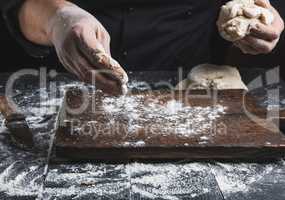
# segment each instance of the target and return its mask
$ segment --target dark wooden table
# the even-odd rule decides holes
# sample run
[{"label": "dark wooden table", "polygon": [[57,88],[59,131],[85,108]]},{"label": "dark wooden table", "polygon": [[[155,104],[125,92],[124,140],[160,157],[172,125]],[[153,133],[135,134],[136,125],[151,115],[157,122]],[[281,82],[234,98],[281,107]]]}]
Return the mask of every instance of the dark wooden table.
[{"label": "dark wooden table", "polygon": [[[261,163],[221,163],[213,162],[201,163],[182,160],[177,162],[112,164],[100,163],[49,163],[51,145],[54,139],[54,130],[57,110],[61,102],[63,89],[66,84],[75,84],[71,77],[64,75],[59,75],[47,82],[48,89],[39,88],[38,78],[29,76],[21,77],[14,86],[15,93],[14,97],[17,103],[27,114],[29,123],[33,130],[36,148],[32,150],[23,150],[16,147],[10,139],[9,134],[5,128],[0,128],[0,199],[34,199],[38,197],[45,199],[198,199],[237,200],[241,199],[250,200],[270,199],[275,200],[285,200],[285,162],[281,160],[275,162]],[[285,107],[285,85],[275,83],[271,85],[265,85],[252,92],[258,99],[260,104],[265,107],[268,103],[267,92],[273,88],[279,87],[281,95],[280,104]],[[157,81],[160,77],[171,82],[175,82],[176,73],[164,72],[139,73],[131,74],[131,79],[136,83],[142,80]],[[248,83],[265,73],[261,70],[242,70],[243,79]],[[4,86],[10,74],[0,74],[0,90],[4,91]],[[49,89],[56,84],[56,90]]]}]

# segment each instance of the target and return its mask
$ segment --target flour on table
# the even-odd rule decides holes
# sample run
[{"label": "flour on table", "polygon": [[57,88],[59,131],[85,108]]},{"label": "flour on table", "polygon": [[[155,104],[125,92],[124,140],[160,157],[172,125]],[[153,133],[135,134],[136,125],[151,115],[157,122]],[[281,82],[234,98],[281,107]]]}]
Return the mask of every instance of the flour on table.
[{"label": "flour on table", "polygon": [[[46,187],[43,195],[44,199],[54,199],[51,197],[57,197],[69,199],[74,197],[78,198],[87,199],[99,199],[103,196],[120,197],[122,193],[130,187],[128,184],[127,177],[124,171],[124,165],[114,165],[83,163],[85,164],[64,164],[60,165],[55,169],[50,169],[49,173],[46,179]],[[63,170],[57,170],[59,169],[65,169]]]},{"label": "flour on table", "polygon": [[[33,196],[37,195],[41,186],[42,174],[40,173],[41,169],[39,166],[27,164],[24,170],[15,172],[21,168],[19,168],[20,164],[15,161],[2,172],[0,174],[0,193],[4,192],[9,195],[16,196],[26,196],[30,195]],[[16,177],[15,173],[17,173]]]},{"label": "flour on table", "polygon": [[270,175],[271,173],[275,171],[276,164],[267,164],[261,167],[259,164],[252,163],[230,164],[222,163],[218,163],[212,166],[212,172],[215,176],[217,180],[219,186],[225,197],[231,197],[232,194],[241,193],[245,194],[253,191],[256,186],[253,185],[260,182],[266,177]]},{"label": "flour on table", "polygon": [[122,145],[128,147],[130,146],[135,147],[140,147],[145,145],[145,142],[141,140],[140,141],[134,142],[126,142]]},{"label": "flour on table", "polygon": [[[4,133],[6,129],[3,123],[3,117],[0,115],[0,159],[0,198],[4,199],[34,199],[39,193],[44,183],[44,199],[139,199],[138,197],[150,199],[168,199],[173,200],[194,198],[201,199],[218,191],[211,183],[212,178],[210,168],[206,165],[197,163],[183,164],[173,163],[150,164],[136,163],[124,165],[120,164],[115,165],[105,164],[85,164],[81,163],[65,165],[65,164],[51,166],[45,182],[43,182],[43,169],[46,159],[46,154],[43,147],[43,156],[20,150],[14,147],[9,141],[8,133]],[[267,164],[262,167],[258,164],[216,164],[212,172],[216,175],[218,183],[224,196],[228,199],[232,199],[232,195],[238,193],[246,193],[251,196],[254,189],[258,193],[272,191],[272,183],[275,182],[282,190],[284,185],[280,186],[284,181],[284,170],[285,162],[282,162],[275,168],[274,164]],[[44,116],[39,115],[39,109],[30,110],[33,108],[38,107],[42,104],[50,108],[50,103],[38,102],[39,93],[37,89],[33,89],[31,93],[24,93],[19,96],[18,100],[20,105],[25,111],[29,111],[27,119],[39,138],[36,144],[43,143],[48,143],[55,120],[55,116],[48,121],[49,127],[46,122],[39,123],[44,120]],[[170,102],[169,105],[175,105],[178,103],[178,109],[169,109],[174,113],[184,107],[179,102]],[[135,103],[134,108],[139,108],[136,104],[141,98],[139,97],[129,102]],[[63,85],[58,89],[62,90],[68,86],[77,86],[80,84]],[[109,99],[111,104],[116,106],[112,99]],[[282,199],[280,194],[276,199]],[[123,108],[117,110],[117,112],[121,112]],[[123,116],[116,113],[116,116]],[[110,117],[114,116],[110,112]],[[264,190],[264,188],[269,188],[269,190]],[[128,109],[129,113],[133,110]],[[201,139],[207,139],[202,136]],[[138,141],[140,145],[143,142]],[[41,147],[46,145],[40,144]],[[53,102],[52,97],[50,102]],[[40,129],[42,132],[38,133]]]},{"label": "flour on table", "polygon": [[181,199],[179,197],[187,195],[194,197],[198,196],[202,196],[210,192],[211,188],[209,186],[207,177],[205,172],[209,170],[205,165],[197,163],[185,164],[178,165],[172,164],[150,164],[134,163],[126,165],[126,172],[130,177],[132,185],[131,189],[132,193],[139,194],[140,197],[150,199],[158,199],[177,200]]}]

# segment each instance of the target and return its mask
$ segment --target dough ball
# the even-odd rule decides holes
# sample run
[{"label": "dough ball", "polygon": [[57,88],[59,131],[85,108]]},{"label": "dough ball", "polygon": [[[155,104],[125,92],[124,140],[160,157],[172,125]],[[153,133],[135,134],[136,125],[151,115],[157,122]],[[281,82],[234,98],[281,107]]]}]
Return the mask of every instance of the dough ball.
[{"label": "dough ball", "polygon": [[247,90],[246,86],[243,82],[241,78],[240,74],[236,67],[226,66],[220,66],[209,64],[204,64],[196,66],[192,69],[188,75],[188,78],[180,82],[176,87],[177,90],[196,89],[203,89],[214,88],[219,90],[228,89],[242,89]]},{"label": "dough ball", "polygon": [[224,5],[221,9],[219,18],[217,22],[218,28],[220,33],[223,38],[229,41],[234,42],[239,40],[250,34],[251,29],[255,27],[257,23],[262,23],[266,25],[272,24],[274,17],[271,11],[267,9],[260,6],[256,5],[254,0],[233,0]]},{"label": "dough ball", "polygon": [[221,36],[225,39],[229,41],[237,41],[243,38],[249,34],[250,34],[250,30],[254,27],[255,27],[258,22],[258,20],[256,19],[249,19],[243,16],[239,16],[239,17],[234,18],[223,24],[220,31]]},{"label": "dough ball", "polygon": [[243,8],[249,7],[250,5],[254,5],[254,0],[232,0],[234,1],[229,1],[228,3],[223,6],[222,6],[220,14],[224,16],[226,19],[227,20],[231,19],[238,16],[242,16],[243,14]]}]

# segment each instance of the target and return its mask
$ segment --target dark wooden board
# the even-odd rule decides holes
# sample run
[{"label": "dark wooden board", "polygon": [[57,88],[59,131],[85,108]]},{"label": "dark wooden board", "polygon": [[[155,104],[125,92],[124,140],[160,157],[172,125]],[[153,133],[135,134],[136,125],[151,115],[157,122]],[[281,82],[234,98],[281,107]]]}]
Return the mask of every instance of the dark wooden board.
[{"label": "dark wooden board", "polygon": [[[164,105],[169,101],[174,99],[182,102],[186,106],[194,106],[206,107],[218,104],[226,107],[226,112],[214,121],[215,125],[210,128],[203,130],[203,133],[195,134],[183,135],[171,133],[160,132],[163,127],[167,127],[168,123],[166,122],[160,124],[151,130],[144,128],[139,129],[135,134],[129,134],[124,116],[117,118],[116,128],[109,124],[109,119],[101,105],[102,99],[107,98],[100,93],[88,92],[85,98],[87,98],[88,106],[81,114],[72,114],[65,108],[79,108],[84,101],[82,92],[73,88],[66,92],[65,100],[58,119],[55,147],[57,156],[67,158],[73,160],[94,160],[123,161],[133,159],[168,159],[223,160],[263,160],[281,157],[285,155],[285,138],[273,123],[263,120],[266,115],[265,111],[255,103],[255,99],[244,91],[240,90],[223,90],[218,92],[208,91],[173,92],[167,91],[140,92],[129,95],[134,96],[139,95],[143,96],[142,104],[148,104],[150,100],[159,99],[159,104]],[[90,122],[95,123],[94,127],[86,125],[88,134],[84,134],[73,128],[75,120],[80,123],[82,127]],[[244,112],[246,110],[259,118],[256,122]],[[157,124],[155,120],[141,125],[145,127]],[[138,141],[143,141],[144,145],[132,145]],[[221,127],[216,131],[219,125],[225,126],[225,128]],[[96,103],[90,103],[94,98]],[[202,140],[207,136],[207,140]]]}]

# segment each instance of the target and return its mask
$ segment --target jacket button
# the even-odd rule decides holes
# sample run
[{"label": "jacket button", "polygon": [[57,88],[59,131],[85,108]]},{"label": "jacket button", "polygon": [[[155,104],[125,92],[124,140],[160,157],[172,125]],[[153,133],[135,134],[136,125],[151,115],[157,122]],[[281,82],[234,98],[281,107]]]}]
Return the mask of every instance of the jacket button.
[{"label": "jacket button", "polygon": [[187,13],[187,15],[191,16],[192,15],[192,11],[190,10],[188,10]]},{"label": "jacket button", "polygon": [[128,52],[127,51],[123,51],[123,55],[126,56],[128,55]]},{"label": "jacket button", "polygon": [[129,14],[130,13],[134,11],[134,8],[133,7],[129,7],[128,10]]}]

